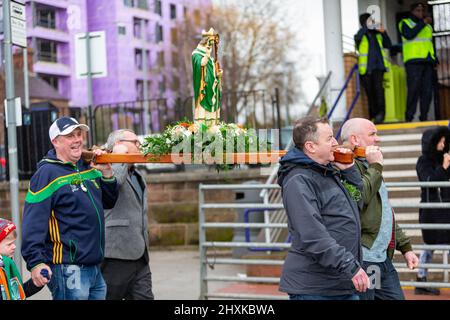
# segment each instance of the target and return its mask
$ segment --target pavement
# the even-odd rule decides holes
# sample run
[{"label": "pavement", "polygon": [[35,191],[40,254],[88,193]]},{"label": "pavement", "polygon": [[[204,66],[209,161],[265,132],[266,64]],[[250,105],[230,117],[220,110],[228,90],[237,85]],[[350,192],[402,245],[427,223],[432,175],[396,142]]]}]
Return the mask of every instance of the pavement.
[{"label": "pavement", "polygon": [[[153,291],[156,300],[198,300],[200,293],[200,262],[198,250],[166,250],[154,250],[150,251],[150,266],[152,274],[153,287]],[[208,282],[208,289],[210,292],[221,293],[233,293],[271,295],[285,296],[278,291],[278,285],[273,284],[252,284],[225,282]],[[213,269],[208,268],[208,276],[241,276],[246,274],[245,266],[233,265],[215,265]],[[414,295],[414,288],[404,288],[405,296],[407,300],[450,300],[450,290],[441,289],[441,296],[434,296]],[[51,300],[51,294],[46,286],[41,292],[28,299],[32,300]],[[24,281],[28,280],[30,277],[28,270],[24,274]]]},{"label": "pavement", "polygon": [[[200,293],[200,262],[198,250],[150,250],[150,266],[152,274],[152,278],[153,292],[156,300],[198,300]],[[245,273],[245,267],[241,266],[236,266],[216,265],[213,270],[208,271],[208,275],[218,274],[221,275],[235,276],[241,273]],[[51,294],[47,287],[46,287],[37,294],[29,298],[31,300],[51,300]],[[216,292],[228,286],[228,283],[209,283],[209,290]],[[30,278],[30,272],[24,271],[24,282]]]}]

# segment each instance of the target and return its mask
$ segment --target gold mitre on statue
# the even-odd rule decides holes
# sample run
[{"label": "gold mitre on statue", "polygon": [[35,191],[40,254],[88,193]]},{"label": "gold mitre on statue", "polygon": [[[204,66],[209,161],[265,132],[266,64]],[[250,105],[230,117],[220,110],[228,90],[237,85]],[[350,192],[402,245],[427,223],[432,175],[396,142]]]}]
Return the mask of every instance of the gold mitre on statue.
[{"label": "gold mitre on statue", "polygon": [[218,37],[220,35],[212,28],[210,28],[209,31],[202,30],[202,38],[214,38],[214,39]]}]

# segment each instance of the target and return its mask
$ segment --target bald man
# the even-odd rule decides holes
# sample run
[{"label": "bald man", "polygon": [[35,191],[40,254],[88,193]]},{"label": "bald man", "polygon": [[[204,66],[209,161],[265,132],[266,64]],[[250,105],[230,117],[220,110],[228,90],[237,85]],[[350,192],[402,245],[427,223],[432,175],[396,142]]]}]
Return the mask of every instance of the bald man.
[{"label": "bald man", "polygon": [[361,222],[361,233],[363,252],[363,268],[369,276],[371,281],[371,287],[365,292],[360,294],[360,300],[404,300],[404,295],[400,285],[399,277],[391,261],[393,257],[395,249],[400,250],[404,256],[408,268],[413,269],[418,266],[418,258],[412,250],[411,244],[409,239],[398,226],[395,221],[394,212],[389,202],[387,189],[382,178],[383,162],[383,156],[379,146],[380,141],[376,127],[370,120],[359,118],[354,118],[345,123],[342,130],[342,140],[346,145],[366,147],[366,158],[356,158],[355,162],[363,179],[363,197],[364,205],[360,212]]}]

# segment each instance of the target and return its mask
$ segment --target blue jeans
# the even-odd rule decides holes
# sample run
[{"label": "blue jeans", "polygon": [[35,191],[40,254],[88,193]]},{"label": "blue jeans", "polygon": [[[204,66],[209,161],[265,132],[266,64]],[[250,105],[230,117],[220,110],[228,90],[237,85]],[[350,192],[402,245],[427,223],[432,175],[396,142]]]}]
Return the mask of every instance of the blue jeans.
[{"label": "blue jeans", "polygon": [[[434,251],[432,250],[425,250],[420,254],[419,263],[422,264],[427,264],[432,262],[433,255]],[[421,278],[427,277],[428,273],[428,269],[423,268],[419,268],[418,271],[418,277]]]},{"label": "blue jeans", "polygon": [[405,299],[403,291],[400,285],[398,274],[389,258],[388,258],[383,262],[379,263],[363,261],[363,269],[365,270],[371,281],[371,287],[365,293],[358,293],[361,300],[403,300]]},{"label": "blue jeans", "polygon": [[351,295],[329,296],[312,295],[298,294],[289,294],[289,299],[292,300],[360,300],[359,296],[355,294],[356,295]]},{"label": "blue jeans", "polygon": [[100,270],[100,266],[95,265],[91,266],[63,264],[61,265],[50,265],[52,272],[52,276],[48,286],[52,294],[53,300],[105,300],[106,296],[106,285]]}]

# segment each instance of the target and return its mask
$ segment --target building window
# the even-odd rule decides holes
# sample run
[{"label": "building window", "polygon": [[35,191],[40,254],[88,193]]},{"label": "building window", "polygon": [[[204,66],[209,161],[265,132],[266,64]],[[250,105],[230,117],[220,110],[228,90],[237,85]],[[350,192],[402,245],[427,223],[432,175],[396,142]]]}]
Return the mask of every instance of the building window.
[{"label": "building window", "polygon": [[146,52],[147,65],[147,69],[150,70],[151,68],[151,59],[150,50],[146,50],[145,52]]},{"label": "building window", "polygon": [[186,20],[187,17],[187,12],[188,14],[187,7],[184,6],[183,9],[183,15]]},{"label": "building window", "polygon": [[172,19],[176,19],[177,14],[176,9],[176,5],[174,4],[170,4],[170,18]]},{"label": "building window", "polygon": [[180,82],[178,77],[177,76],[173,76],[172,79],[172,90],[174,91],[178,91],[180,87]]},{"label": "building window", "polygon": [[142,80],[136,80],[136,98],[138,101],[142,101],[144,98],[144,81]]},{"label": "building window", "polygon": [[135,66],[138,70],[142,70],[143,68],[143,61],[142,50],[140,49],[135,49]]},{"label": "building window", "polygon": [[156,24],[155,27],[156,40],[157,44],[158,42],[162,42],[163,40],[163,26],[159,24]]},{"label": "building window", "polygon": [[194,9],[194,23],[198,26],[202,25],[201,24],[201,15],[200,10],[196,9],[195,11]]},{"label": "building window", "polygon": [[51,86],[57,90],[58,90],[59,86],[59,84],[58,77],[52,75],[44,74],[38,74],[39,77],[46,82]]},{"label": "building window", "polygon": [[158,51],[157,57],[157,61],[158,67],[160,67],[161,68],[165,66],[164,57],[164,51],[160,51],[159,53]]},{"label": "building window", "polygon": [[176,46],[177,44],[178,46],[178,37],[177,28],[173,27],[175,28],[171,28],[171,38],[172,44]]},{"label": "building window", "polygon": [[176,52],[172,52],[172,64],[173,68],[178,68],[180,64],[179,57],[178,53]]},{"label": "building window", "polygon": [[37,8],[36,11],[36,23],[37,25],[45,28],[54,29],[56,28],[55,15],[55,11],[49,8]]},{"label": "building window", "polygon": [[118,25],[118,34],[121,35],[126,35],[126,26],[124,25]]},{"label": "building window", "polygon": [[141,21],[141,19],[135,18],[134,18],[133,19],[133,34],[135,38],[139,38],[139,40],[142,36]]},{"label": "building window", "polygon": [[162,16],[162,9],[161,0],[154,0],[154,12],[159,15]]},{"label": "building window", "polygon": [[37,45],[37,52],[38,60],[40,61],[53,62],[57,62],[57,43],[54,41],[41,39],[37,39],[36,43]]},{"label": "building window", "polygon": [[124,0],[124,5],[127,7],[137,8],[141,9],[148,10],[148,7],[147,0]]},{"label": "building window", "polygon": [[165,94],[166,88],[166,84],[165,77],[163,77],[161,81],[160,81],[158,85],[159,89],[159,93],[161,97],[162,96]]},{"label": "building window", "polygon": [[147,0],[137,0],[137,8],[141,9],[148,10],[148,7]]}]

